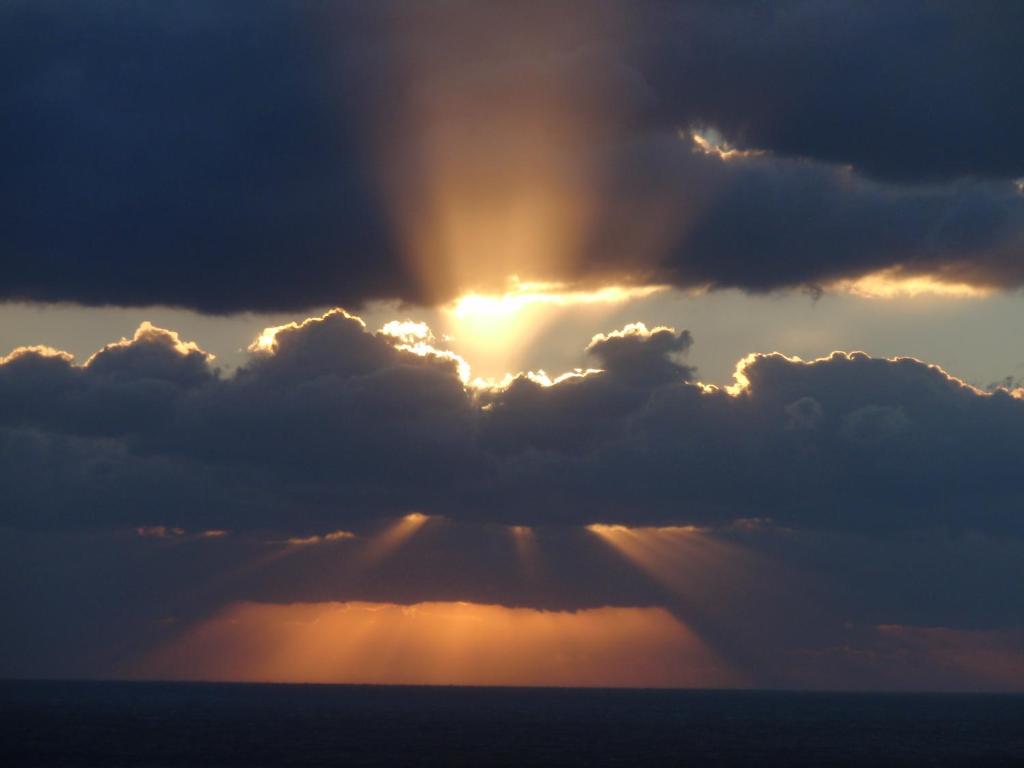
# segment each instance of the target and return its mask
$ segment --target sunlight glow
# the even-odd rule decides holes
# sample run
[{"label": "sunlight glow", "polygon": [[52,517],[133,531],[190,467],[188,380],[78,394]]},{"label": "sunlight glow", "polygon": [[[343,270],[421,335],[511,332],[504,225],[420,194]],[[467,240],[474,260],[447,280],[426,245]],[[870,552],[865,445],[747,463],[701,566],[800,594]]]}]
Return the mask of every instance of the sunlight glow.
[{"label": "sunlight glow", "polygon": [[366,323],[359,317],[349,313],[340,307],[336,307],[326,312],[322,316],[309,317],[300,322],[293,322],[265,328],[249,346],[247,350],[252,353],[273,354],[277,348],[277,333],[288,330],[296,330],[326,319],[333,315],[340,314],[346,318],[356,321],[365,327]]},{"label": "sunlight glow", "polygon": [[539,575],[540,561],[540,554],[534,530],[530,526],[517,525],[507,528],[513,540],[520,565],[525,576],[533,578]]},{"label": "sunlight glow", "polygon": [[698,128],[680,132],[680,138],[688,138],[693,142],[695,151],[708,155],[714,155],[724,161],[742,158],[755,157],[765,154],[763,150],[740,150],[732,146],[716,128],[707,127],[705,128]]},{"label": "sunlight glow", "polygon": [[[870,358],[868,354],[862,351],[834,351],[828,355],[808,360],[778,352],[760,353],[752,353],[745,356],[738,362],[733,374],[733,383],[723,388],[725,392],[734,397],[742,395],[750,390],[752,383],[747,373],[748,368],[765,358],[776,358],[787,362],[809,366],[839,360],[849,361]],[[925,362],[913,357],[902,356],[887,358],[872,358],[892,363],[907,361],[929,368],[959,386],[970,390],[973,394],[981,396],[991,396],[993,392],[980,389],[951,374],[938,365]],[[718,391],[718,387],[711,385],[700,385],[708,392]],[[1000,387],[996,391],[1008,392],[1013,397],[1016,390]]]},{"label": "sunlight glow", "polygon": [[328,543],[355,538],[355,534],[348,531],[338,530],[321,535],[313,535],[305,537],[293,537],[286,540],[287,544],[295,546],[304,546]]},{"label": "sunlight glow", "polygon": [[856,279],[839,281],[831,286],[832,289],[849,293],[862,298],[873,299],[917,298],[927,296],[958,299],[981,298],[991,295],[991,289],[966,283],[942,280],[939,276],[925,275],[900,275],[896,270],[883,270]]},{"label": "sunlight glow", "polygon": [[59,358],[69,363],[73,361],[74,357],[71,353],[51,347],[43,345],[18,346],[5,356],[0,356],[0,366],[5,365],[27,355],[35,355],[50,358]]},{"label": "sunlight glow", "polygon": [[607,286],[588,291],[568,289],[563,283],[523,282],[513,279],[510,290],[502,294],[489,294],[469,293],[456,300],[450,307],[451,314],[461,320],[484,321],[497,318],[505,319],[513,317],[529,306],[538,304],[560,307],[601,304],[618,304],[634,299],[643,298],[664,290],[666,286],[653,285],[645,286]]},{"label": "sunlight glow", "polygon": [[436,338],[427,323],[408,320],[400,321],[388,321],[378,332],[380,336],[385,336],[393,340],[395,349],[411,353],[421,357],[433,357],[450,361],[455,364],[457,375],[464,384],[470,384],[471,367],[463,357],[453,351],[439,348],[435,345]]},{"label": "sunlight glow", "polygon": [[362,565],[370,565],[391,555],[399,549],[431,520],[431,516],[418,512],[412,512],[404,516],[369,541],[366,549],[363,554]]},{"label": "sunlight glow", "polygon": [[413,344],[422,342],[431,343],[436,339],[427,323],[408,320],[401,321],[393,320],[384,324],[379,331],[380,334],[391,337],[405,344]]},{"label": "sunlight glow", "polygon": [[489,372],[516,370],[522,362],[521,356],[533,340],[547,328],[561,320],[569,309],[584,310],[595,321],[618,305],[665,290],[664,286],[627,286],[611,285],[589,290],[572,289],[558,282],[521,282],[513,278],[504,293],[468,293],[446,306],[443,315],[445,330],[454,340],[462,354]]},{"label": "sunlight glow", "polygon": [[469,386],[481,390],[500,390],[507,389],[517,378],[525,378],[543,387],[551,387],[571,379],[585,377],[590,375],[603,373],[602,369],[589,368],[585,369],[578,368],[571,371],[563,373],[553,378],[543,370],[535,371],[528,371],[514,374],[509,373],[500,379],[478,377],[469,382]]},{"label": "sunlight glow", "polygon": [[237,603],[144,660],[133,674],[150,678],[243,681],[451,685],[707,687],[731,686],[740,682],[724,663],[686,626],[662,607],[607,607],[570,611],[549,611],[460,602],[429,602],[407,605],[384,603],[332,603],[275,604]]},{"label": "sunlight glow", "polygon": [[[719,604],[748,579],[752,567],[763,568],[763,563],[758,562],[742,548],[715,535],[710,529],[693,526],[630,527],[622,525],[592,524],[586,529],[599,537],[622,556],[680,597],[690,607]],[[761,576],[768,572],[761,570]]]},{"label": "sunlight glow", "polygon": [[200,354],[208,361],[213,361],[216,356],[200,348],[196,342],[182,340],[176,331],[161,328],[148,321],[143,321],[136,330],[131,339],[123,338],[118,341],[107,344],[88,358],[83,367],[87,367],[103,352],[115,349],[129,347],[136,343],[150,341],[168,342],[175,352],[183,356],[191,354]]}]

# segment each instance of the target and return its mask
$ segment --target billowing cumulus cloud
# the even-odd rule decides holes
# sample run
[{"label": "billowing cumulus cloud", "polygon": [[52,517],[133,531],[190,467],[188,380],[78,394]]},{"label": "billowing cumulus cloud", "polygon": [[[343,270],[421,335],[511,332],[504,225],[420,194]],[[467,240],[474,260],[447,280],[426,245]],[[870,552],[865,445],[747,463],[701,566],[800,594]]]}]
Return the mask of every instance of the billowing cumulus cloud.
[{"label": "billowing cumulus cloud", "polygon": [[767,289],[828,284],[881,271],[986,287],[1020,286],[1024,200],[1015,181],[1023,176],[1019,9],[1013,3],[753,3],[605,4],[599,9],[541,3],[508,9],[473,3],[443,5],[263,3],[242,12],[198,2],[159,8],[111,1],[80,6],[43,2],[7,2],[0,16],[4,126],[0,129],[2,298],[142,306],[157,303],[217,312],[292,309],[391,298],[437,303],[472,288],[496,288],[510,275],[588,285],[612,282]]},{"label": "billowing cumulus cloud", "polygon": [[6,499],[2,523],[21,528],[168,526],[190,530],[276,530],[293,537],[344,529],[416,510],[460,520],[517,524],[727,525],[744,518],[769,518],[778,525],[817,530],[891,531],[939,528],[1022,534],[1016,444],[1024,419],[1024,402],[1008,389],[982,393],[928,364],[911,359],[873,359],[862,353],[838,353],[809,363],[778,354],[752,355],[739,363],[734,386],[723,390],[697,383],[695,369],[679,360],[692,344],[688,333],[636,324],[593,338],[588,347],[594,368],[552,381],[524,374],[499,387],[466,387],[455,353],[426,347],[411,351],[392,335],[371,332],[355,317],[339,310],[265,334],[246,365],[230,376],[222,375],[198,345],[146,324],[130,339],[108,345],[81,365],[51,351],[28,349],[11,354],[0,367],[0,419]]}]

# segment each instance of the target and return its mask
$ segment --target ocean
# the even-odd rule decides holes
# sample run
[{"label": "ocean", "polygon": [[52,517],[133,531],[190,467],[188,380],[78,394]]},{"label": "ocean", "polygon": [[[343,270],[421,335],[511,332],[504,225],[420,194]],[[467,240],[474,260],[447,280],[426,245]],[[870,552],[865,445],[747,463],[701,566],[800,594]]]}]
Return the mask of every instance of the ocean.
[{"label": "ocean", "polygon": [[1024,765],[1024,695],[819,693],[720,691],[477,688],[107,682],[0,681],[0,767],[37,766],[245,766],[501,766],[898,765]]}]

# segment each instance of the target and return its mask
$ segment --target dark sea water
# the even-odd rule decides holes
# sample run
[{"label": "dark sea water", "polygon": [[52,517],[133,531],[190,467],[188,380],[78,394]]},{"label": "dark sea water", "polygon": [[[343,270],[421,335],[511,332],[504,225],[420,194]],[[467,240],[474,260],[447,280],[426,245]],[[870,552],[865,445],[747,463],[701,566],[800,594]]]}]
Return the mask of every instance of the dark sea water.
[{"label": "dark sea water", "polygon": [[995,695],[895,694],[843,694],[758,692],[447,688],[75,682],[0,682],[0,766],[133,766],[574,765],[1024,765],[1024,697]]}]

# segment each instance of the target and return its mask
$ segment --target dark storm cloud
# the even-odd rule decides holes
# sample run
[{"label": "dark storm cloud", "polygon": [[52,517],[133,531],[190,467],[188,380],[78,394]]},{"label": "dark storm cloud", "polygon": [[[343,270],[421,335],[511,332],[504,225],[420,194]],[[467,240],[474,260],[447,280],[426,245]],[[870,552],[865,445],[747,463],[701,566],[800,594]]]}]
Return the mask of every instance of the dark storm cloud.
[{"label": "dark storm cloud", "polygon": [[1012,183],[968,180],[933,186],[903,186],[874,182],[844,167],[755,153],[727,158],[696,150],[688,136],[665,135],[632,144],[610,163],[613,187],[626,191],[615,203],[618,207],[595,227],[589,269],[613,276],[622,269],[621,254],[640,221],[675,218],[676,227],[655,255],[639,253],[629,266],[646,281],[681,286],[706,286],[761,291],[800,286],[813,287],[887,270],[895,277],[930,275],[947,282],[996,287],[1021,285],[1024,275],[1020,255],[1024,246],[1024,196]]},{"label": "dark storm cloud", "polygon": [[550,387],[523,376],[502,389],[466,390],[454,360],[395,349],[391,337],[369,333],[358,319],[339,311],[278,331],[272,351],[258,351],[233,377],[220,376],[201,349],[169,332],[144,325],[132,340],[109,345],[80,367],[62,356],[24,349],[0,366],[0,438],[5,496],[2,524],[41,529],[165,526],[189,530],[269,528],[293,535],[346,529],[415,509],[456,519],[515,524],[727,524],[739,518],[770,518],[781,526],[823,530],[893,531],[940,528],[1021,534],[1018,436],[1024,424],[1024,403],[1003,389],[986,395],[915,359],[883,360],[843,352],[808,364],[775,354],[751,356],[740,367],[745,386],[737,395],[691,382],[694,372],[676,358],[690,346],[690,334],[638,326],[594,338],[588,349],[602,372],[571,376]]},{"label": "dark storm cloud", "polygon": [[649,21],[665,35],[650,53],[649,78],[656,94],[672,94],[659,100],[659,117],[687,124],[697,121],[716,126],[741,146],[769,149],[779,154],[850,165],[873,177],[914,182],[975,176],[1013,179],[1024,175],[1024,152],[1016,138],[1024,126],[1024,107],[1016,96],[1024,79],[1024,64],[1018,54],[1018,32],[1024,24],[1024,8],[1012,2],[853,2],[808,0],[804,2],[681,3],[656,5]]},{"label": "dark storm cloud", "polygon": [[115,2],[81,5],[17,2],[4,5],[2,13],[3,143],[3,293],[5,297],[118,305],[175,304],[216,312],[256,308],[311,306],[343,295],[353,302],[377,295],[406,294],[369,183],[347,110],[353,108],[342,79],[319,68],[310,14],[289,4],[255,3],[237,11],[203,2],[154,6]]},{"label": "dark storm cloud", "polygon": [[[423,285],[398,240],[393,197],[422,183],[407,144],[423,130],[402,108],[412,102],[447,105],[470,146],[515,152],[499,129],[501,109],[538,91],[573,94],[584,116],[573,142],[587,146],[588,176],[601,198],[599,224],[585,252],[547,276],[590,283],[604,278],[763,290],[835,280],[890,266],[988,285],[1019,286],[1023,198],[1011,182],[1024,175],[1022,67],[1017,38],[1024,11],[1014,3],[698,3],[586,6],[539,4],[509,10],[469,5],[254,3],[240,13],[227,5],[11,2],[0,11],[1,207],[0,298],[124,305],[172,304],[213,312],[289,309],[394,297],[427,302],[449,298],[466,285]],[[685,131],[713,126],[733,145],[766,151],[759,159],[697,157]],[[672,222],[649,254],[632,239],[652,218]]]},{"label": "dark storm cloud", "polygon": [[[18,351],[0,363],[0,563],[0,595],[13,631],[0,638],[0,673],[7,675],[111,675],[237,600],[277,603],[361,600],[404,603],[453,599],[560,611],[602,606],[666,605],[754,684],[777,686],[978,686],[978,671],[934,672],[920,627],[932,627],[949,653],[978,642],[1013,651],[1022,610],[1019,434],[1024,423],[1024,403],[1003,390],[982,394],[923,362],[842,354],[805,364],[777,355],[750,356],[739,369],[745,385],[736,395],[696,384],[696,371],[678,359],[692,346],[689,333],[635,326],[593,338],[588,349],[602,370],[543,386],[523,376],[501,390],[466,391],[453,360],[394,349],[396,338],[370,333],[358,319],[339,312],[282,329],[233,376],[220,375],[201,348],[146,324],[129,340],[108,345],[82,365],[43,349]],[[680,574],[668,581],[630,562],[585,524],[702,525],[694,543],[659,549]],[[410,509],[437,514],[391,557],[370,558],[377,535]],[[506,524],[533,524],[532,555],[525,558]],[[893,666],[900,653],[921,663]]]}]

